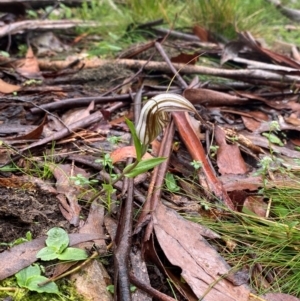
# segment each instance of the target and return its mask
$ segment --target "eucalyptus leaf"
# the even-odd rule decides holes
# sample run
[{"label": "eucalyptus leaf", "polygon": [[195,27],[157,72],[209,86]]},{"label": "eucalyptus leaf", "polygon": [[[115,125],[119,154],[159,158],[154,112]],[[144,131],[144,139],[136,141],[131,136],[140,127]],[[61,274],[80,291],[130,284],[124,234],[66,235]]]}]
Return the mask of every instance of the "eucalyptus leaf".
[{"label": "eucalyptus leaf", "polygon": [[133,170],[131,170],[133,164],[128,165],[124,170],[124,172],[125,176],[131,178],[143,173],[144,173],[149,170],[160,164],[166,160],[167,159],[163,157],[159,157],[157,158],[153,158],[141,161],[135,166]]}]

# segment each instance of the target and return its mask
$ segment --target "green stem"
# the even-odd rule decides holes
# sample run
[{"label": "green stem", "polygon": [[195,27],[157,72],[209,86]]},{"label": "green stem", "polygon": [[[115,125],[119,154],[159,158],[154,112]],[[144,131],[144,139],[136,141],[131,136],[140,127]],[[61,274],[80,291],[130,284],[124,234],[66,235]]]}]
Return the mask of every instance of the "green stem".
[{"label": "green stem", "polygon": [[[113,181],[112,181],[111,185],[114,186],[116,182],[117,183],[120,180],[125,176],[125,172],[124,171]],[[102,189],[102,190],[93,196],[90,200],[90,202],[93,202],[95,200],[105,192],[105,189]],[[126,170],[126,173],[128,173],[132,171],[137,165],[140,161],[138,160],[136,160],[133,164],[130,169]]]}]

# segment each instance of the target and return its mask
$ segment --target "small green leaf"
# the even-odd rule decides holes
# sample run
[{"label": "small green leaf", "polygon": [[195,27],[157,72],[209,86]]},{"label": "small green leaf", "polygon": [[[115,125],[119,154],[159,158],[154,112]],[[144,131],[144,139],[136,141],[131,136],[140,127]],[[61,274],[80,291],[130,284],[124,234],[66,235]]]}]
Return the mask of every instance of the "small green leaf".
[{"label": "small green leaf", "polygon": [[69,238],[67,232],[61,228],[55,227],[54,227],[47,232],[48,237],[46,240],[46,244],[47,246],[57,250],[56,252],[58,253],[62,253],[67,247],[69,244]]},{"label": "small green leaf", "polygon": [[48,293],[59,294],[59,291],[57,285],[53,282],[48,283],[45,285],[41,286],[37,285],[49,279],[43,276],[36,276],[31,278],[26,287],[30,290],[33,291],[35,291],[39,293]]},{"label": "small green leaf", "polygon": [[43,276],[40,275],[41,273],[40,267],[38,265],[34,265],[26,268],[20,271],[15,275],[17,282],[20,287],[26,288],[32,291],[35,291],[41,293],[50,293],[59,294],[58,288],[56,284],[53,282],[47,284],[43,286],[39,286],[38,284],[43,282],[47,280],[47,278]]},{"label": "small green leaf", "polygon": [[26,237],[27,241],[31,241],[32,239],[32,233],[29,231],[26,232]]},{"label": "small green leaf", "polygon": [[115,192],[117,190],[113,188],[113,185],[109,184],[104,184],[103,182],[102,186],[106,193],[111,194]]},{"label": "small green leaf", "polygon": [[129,170],[132,168],[133,164],[128,165],[124,170],[125,176],[131,178],[143,173],[151,169],[160,164],[166,160],[167,159],[163,157],[159,157],[157,158],[153,158],[145,160],[139,162],[133,170]]},{"label": "small green leaf", "polygon": [[114,294],[114,285],[108,285],[106,288],[106,290],[112,294]]},{"label": "small green leaf", "polygon": [[17,282],[20,287],[24,287],[27,285],[27,281],[32,277],[38,275],[40,275],[40,269],[38,265],[32,265],[25,268],[23,269],[14,275],[16,276]]},{"label": "small green leaf", "polygon": [[190,163],[194,168],[196,170],[197,170],[201,168],[202,166],[202,165],[201,161],[198,161],[194,160]]},{"label": "small green leaf", "polygon": [[87,258],[88,257],[86,251],[79,248],[73,248],[69,247],[62,253],[60,255],[59,253],[57,258],[60,260],[65,260],[72,261],[83,260]]},{"label": "small green leaf", "polygon": [[137,160],[140,161],[144,153],[142,153],[144,148],[143,148],[141,143],[136,133],[136,130],[134,125],[130,120],[126,118],[125,120],[128,127],[129,127],[131,134],[133,138],[135,148],[136,152]]},{"label": "small green leaf", "polygon": [[133,293],[137,290],[137,287],[133,285],[130,285],[130,292]]},{"label": "small green leaf", "polygon": [[172,174],[168,172],[166,175],[165,180],[166,185],[169,191],[172,192],[176,192],[180,190],[180,189],[177,184],[173,174]]},{"label": "small green leaf", "polygon": [[42,259],[40,260],[46,261],[53,260],[58,258],[59,253],[57,253],[57,250],[51,247],[46,247],[42,249],[37,253],[36,257]]},{"label": "small green leaf", "polygon": [[[6,165],[0,168],[0,171],[5,172],[17,171],[19,169],[17,168],[12,164],[8,164],[10,165]],[[1,140],[0,142],[0,147],[1,145]]]},{"label": "small green leaf", "polygon": [[276,144],[280,146],[284,146],[283,142],[275,135],[271,133],[263,133],[262,135],[268,138],[268,139],[271,143]]}]

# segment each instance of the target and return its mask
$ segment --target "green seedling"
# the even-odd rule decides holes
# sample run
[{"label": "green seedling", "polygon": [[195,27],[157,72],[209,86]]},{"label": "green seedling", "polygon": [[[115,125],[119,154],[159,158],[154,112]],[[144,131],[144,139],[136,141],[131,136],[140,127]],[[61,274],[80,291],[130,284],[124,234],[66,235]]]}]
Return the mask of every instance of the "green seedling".
[{"label": "green seedling", "polygon": [[280,146],[284,146],[284,144],[279,137],[272,133],[263,133],[262,135],[266,137],[269,141],[269,142]]},{"label": "green seedling", "polygon": [[115,145],[121,142],[122,140],[122,138],[118,136],[110,136],[112,137],[108,137],[107,140],[108,141],[112,144]]},{"label": "green seedling", "polygon": [[113,163],[111,158],[109,154],[105,154],[103,159],[98,159],[94,161],[97,163],[101,163],[103,166],[108,168],[109,170],[110,177],[113,181],[114,180],[118,177],[117,175],[113,173]]},{"label": "green seedling", "polygon": [[35,291],[39,293],[48,293],[59,294],[59,291],[57,285],[53,282],[48,283],[45,285],[41,286],[38,284],[48,280],[49,279],[41,275],[41,270],[39,265],[35,264],[23,269],[16,274],[15,275],[17,282],[17,283],[20,287],[25,288],[31,291]]},{"label": "green seedling", "polygon": [[107,167],[111,169],[113,168],[113,165],[112,160],[109,154],[108,153],[104,155],[103,159],[96,159],[95,162],[98,163],[102,164],[105,167]]},{"label": "green seedling", "polygon": [[190,163],[194,168],[195,170],[199,170],[202,166],[202,163],[199,161],[194,160]]},{"label": "green seedling", "polygon": [[4,51],[0,51],[0,56],[8,58],[10,57],[10,54],[8,52]]},{"label": "green seedling", "polygon": [[173,193],[177,192],[181,189],[180,188],[177,184],[173,174],[168,172],[167,171],[165,179],[165,183],[167,187],[168,190]]},{"label": "green seedling", "polygon": [[28,86],[37,85],[41,85],[42,83],[42,81],[40,80],[30,79],[26,81],[23,83],[23,86]]},{"label": "green seedling", "polygon": [[43,248],[37,253],[36,257],[42,260],[47,261],[56,259],[63,260],[73,261],[82,260],[86,259],[88,257],[85,251],[81,249],[77,248],[68,247],[69,243],[69,237],[66,231],[58,227],[54,227],[47,232],[48,238],[46,239],[46,243],[47,247]]},{"label": "green seedling", "polygon": [[10,248],[12,248],[12,247],[32,240],[32,234],[29,230],[27,233],[26,231],[25,238],[22,237],[18,238],[12,242],[8,243],[0,243],[1,246],[6,246]]},{"label": "green seedling", "polygon": [[[108,285],[106,288],[107,291],[113,295],[115,290],[114,287],[114,285]],[[134,293],[137,289],[134,285],[130,285],[130,289],[131,293]]]},{"label": "green seedling", "polygon": [[213,145],[211,145],[210,148],[210,155],[211,157],[215,157],[219,148],[219,146]]},{"label": "green seedling", "polygon": [[91,180],[87,178],[81,174],[80,173],[75,176],[71,176],[70,179],[71,180],[73,180],[75,185],[79,186],[92,185],[98,183],[98,180],[94,179],[91,179]]}]

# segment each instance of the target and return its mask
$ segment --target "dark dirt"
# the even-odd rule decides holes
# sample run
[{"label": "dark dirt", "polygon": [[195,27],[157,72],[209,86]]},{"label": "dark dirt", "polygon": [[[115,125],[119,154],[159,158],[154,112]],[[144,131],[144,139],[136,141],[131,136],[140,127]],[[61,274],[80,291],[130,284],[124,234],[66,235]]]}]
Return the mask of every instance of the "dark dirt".
[{"label": "dark dirt", "polygon": [[12,242],[20,237],[24,237],[27,231],[31,232],[33,238],[39,237],[46,234],[49,229],[55,226],[62,227],[66,229],[69,227],[67,222],[62,215],[57,204],[59,203],[55,195],[52,195],[43,191],[38,188],[33,189],[21,188],[13,188],[0,186],[0,242],[5,243]]}]

